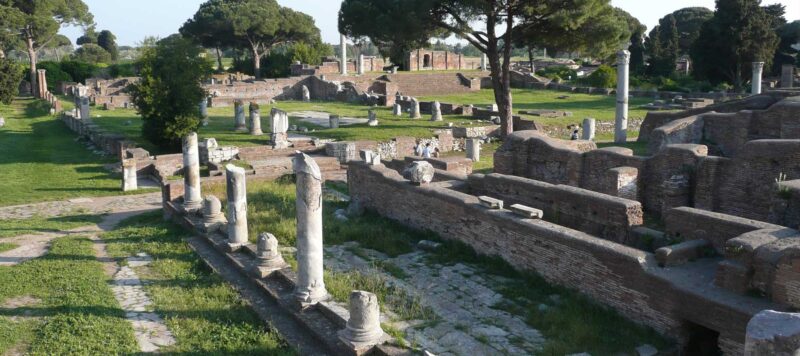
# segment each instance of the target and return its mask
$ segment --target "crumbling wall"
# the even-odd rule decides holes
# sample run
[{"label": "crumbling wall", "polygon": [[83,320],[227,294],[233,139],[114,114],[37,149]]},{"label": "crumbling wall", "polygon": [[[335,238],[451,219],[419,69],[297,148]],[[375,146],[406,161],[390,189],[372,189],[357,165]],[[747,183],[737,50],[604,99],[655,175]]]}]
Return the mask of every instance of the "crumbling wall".
[{"label": "crumbling wall", "polygon": [[537,131],[518,131],[506,137],[504,144],[496,152],[494,156],[495,160],[494,172],[503,174],[520,176],[553,184],[563,184],[576,186],[580,184],[583,165],[583,154],[597,148],[594,142],[588,141],[567,141],[552,139]]}]

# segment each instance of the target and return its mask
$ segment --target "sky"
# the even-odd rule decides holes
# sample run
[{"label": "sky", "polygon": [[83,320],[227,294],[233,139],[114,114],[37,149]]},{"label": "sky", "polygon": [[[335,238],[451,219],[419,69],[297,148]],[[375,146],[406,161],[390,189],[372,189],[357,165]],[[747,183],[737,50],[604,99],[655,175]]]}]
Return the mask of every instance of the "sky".
[{"label": "sky", "polygon": [[[165,37],[177,32],[181,25],[195,13],[203,0],[84,0],[94,17],[98,30],[109,30],[115,34],[120,45],[135,45],[147,36]],[[686,7],[701,6],[714,9],[714,0],[612,0],[612,4],[627,11],[651,29],[657,24],[660,18],[676,10]],[[341,0],[277,0],[280,4],[308,14],[315,18],[317,26],[321,29],[323,40],[329,43],[339,43],[337,18]],[[764,5],[779,3],[786,5],[786,17],[788,21],[800,20],[800,0],[763,0]],[[75,41],[84,31],[80,28],[65,28],[61,32]]]}]

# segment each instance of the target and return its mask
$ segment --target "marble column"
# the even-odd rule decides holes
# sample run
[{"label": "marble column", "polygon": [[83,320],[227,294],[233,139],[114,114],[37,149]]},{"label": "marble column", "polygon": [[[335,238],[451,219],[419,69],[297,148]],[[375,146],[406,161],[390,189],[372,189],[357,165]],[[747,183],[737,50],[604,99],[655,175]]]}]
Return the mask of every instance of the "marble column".
[{"label": "marble column", "polygon": [[273,272],[284,268],[288,266],[284,260],[279,250],[279,245],[278,241],[274,235],[269,233],[261,233],[258,238],[256,260],[251,272],[259,278],[264,278]]},{"label": "marble column", "polygon": [[201,209],[203,198],[201,194],[200,165],[199,159],[198,138],[196,133],[192,132],[183,138],[183,164],[184,186],[184,208],[188,211],[197,211]]},{"label": "marble column", "polygon": [[793,88],[794,80],[794,76],[795,66],[792,64],[784,64],[782,67],[781,84],[781,88]]},{"label": "marble column", "polygon": [[287,131],[289,126],[288,113],[278,109],[273,108],[271,112],[271,131],[270,138],[272,147],[276,149],[281,149],[288,148],[289,144]]},{"label": "marble column", "polygon": [[419,102],[416,98],[412,98],[411,101],[411,105],[410,118],[413,119],[420,119],[421,117]]},{"label": "marble column", "polygon": [[235,131],[247,131],[247,128],[245,114],[244,103],[240,100],[236,100],[234,103],[235,125]]},{"label": "marble column", "polygon": [[301,91],[302,89],[302,101],[305,102],[309,102],[311,101],[311,97],[310,92],[307,86],[305,85],[303,85]]},{"label": "marble column", "polygon": [[252,101],[249,106],[250,125],[250,134],[252,135],[259,136],[263,135],[261,127],[261,123],[260,108],[258,104]]},{"label": "marble column", "polygon": [[615,128],[615,143],[619,144],[623,144],[627,142],[628,119],[629,91],[629,75],[630,51],[623,50],[617,53],[618,64],[617,71],[618,76],[617,81],[617,96]]},{"label": "marble column", "polygon": [[596,133],[596,120],[593,118],[587,118],[583,120],[582,129],[582,140],[594,140]]},{"label": "marble column", "polygon": [[331,114],[329,117],[329,125],[331,129],[338,129],[340,125],[340,117],[339,115]]},{"label": "marble column", "polygon": [[364,291],[353,291],[350,296],[349,301],[349,308],[350,316],[346,324],[346,328],[339,332],[339,336],[342,341],[350,347],[354,349],[361,349],[369,346],[373,346],[382,342],[385,336],[380,324],[380,312],[378,300],[376,295],[372,293]]},{"label": "marble column", "polygon": [[363,75],[365,73],[364,68],[364,55],[362,54],[360,54],[358,58],[358,64],[357,62],[358,68],[358,73],[359,75]]},{"label": "marble column", "polygon": [[230,250],[237,250],[248,242],[247,202],[246,174],[243,168],[228,164],[226,167],[227,209],[228,231],[228,243]]},{"label": "marble column", "polygon": [[373,127],[375,127],[379,125],[379,120],[378,122],[377,116],[374,110],[370,109],[368,112],[368,123],[367,121],[368,126]]},{"label": "marble column", "polygon": [[432,114],[431,121],[443,121],[443,119],[441,111],[441,105],[438,101],[434,101],[432,104],[431,111],[432,109]]},{"label": "marble column", "polygon": [[481,63],[480,61],[481,70],[486,71],[488,70],[488,58],[486,54],[482,52],[481,57]]},{"label": "marble column", "polygon": [[303,153],[298,153],[294,158],[293,163],[296,176],[297,248],[296,254],[298,267],[297,274],[297,284],[294,293],[297,300],[303,305],[315,304],[328,298],[323,278],[323,222],[322,179],[319,167],[311,157]]},{"label": "marble column", "polygon": [[90,102],[88,97],[81,97],[79,100],[79,108],[80,118],[86,120],[90,119]]},{"label": "marble column", "polygon": [[480,157],[481,143],[480,139],[474,138],[468,138],[466,141],[466,152],[467,158],[472,160],[474,162],[480,162]]},{"label": "marble column", "polygon": [[208,126],[209,122],[208,106],[208,102],[207,98],[204,98],[199,104],[199,109],[201,118],[201,122],[202,126]]},{"label": "marble column", "polygon": [[347,46],[346,37],[343,33],[340,36],[340,74],[343,75],[347,75]]},{"label": "marble column", "polygon": [[758,95],[762,93],[762,80],[763,70],[765,63],[763,62],[753,62],[752,75],[752,88],[751,93],[754,95]]},{"label": "marble column", "polygon": [[393,115],[396,116],[402,116],[403,114],[402,105],[398,103],[395,103],[393,107]]},{"label": "marble column", "polygon": [[123,181],[122,188],[124,192],[133,191],[138,190],[137,173],[137,159],[123,159],[122,161]]}]

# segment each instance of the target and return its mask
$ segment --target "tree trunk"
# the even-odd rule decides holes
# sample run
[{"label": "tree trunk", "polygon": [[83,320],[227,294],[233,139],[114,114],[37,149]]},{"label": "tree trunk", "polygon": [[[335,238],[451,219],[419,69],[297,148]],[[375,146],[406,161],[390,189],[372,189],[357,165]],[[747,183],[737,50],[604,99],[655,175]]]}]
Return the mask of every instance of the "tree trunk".
[{"label": "tree trunk", "polygon": [[256,79],[261,79],[261,65],[260,61],[261,57],[261,54],[260,54],[257,46],[252,46],[253,57],[254,65],[254,75]]},{"label": "tree trunk", "polygon": [[37,88],[37,54],[34,45],[32,36],[26,39],[27,50],[30,61],[30,72],[29,70],[30,80],[31,94],[35,97],[37,92],[35,88]]},{"label": "tree trunk", "polygon": [[222,55],[221,51],[219,47],[215,47],[218,61],[218,70],[219,72],[223,72],[225,69],[223,65],[222,59]]},{"label": "tree trunk", "polygon": [[533,48],[529,47],[528,48],[529,60],[531,73],[534,74],[535,74],[535,68],[534,59]]}]

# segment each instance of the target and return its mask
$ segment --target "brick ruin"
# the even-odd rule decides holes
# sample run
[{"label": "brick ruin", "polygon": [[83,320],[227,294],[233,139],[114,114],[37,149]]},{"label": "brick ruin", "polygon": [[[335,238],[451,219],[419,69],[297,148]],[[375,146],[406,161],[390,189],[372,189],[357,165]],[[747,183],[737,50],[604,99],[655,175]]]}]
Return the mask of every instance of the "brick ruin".
[{"label": "brick ruin", "polygon": [[477,57],[469,57],[451,52],[445,51],[440,51],[420,49],[409,52],[408,59],[408,71],[414,71],[437,70],[476,70],[481,69],[481,59]]}]

